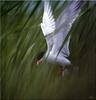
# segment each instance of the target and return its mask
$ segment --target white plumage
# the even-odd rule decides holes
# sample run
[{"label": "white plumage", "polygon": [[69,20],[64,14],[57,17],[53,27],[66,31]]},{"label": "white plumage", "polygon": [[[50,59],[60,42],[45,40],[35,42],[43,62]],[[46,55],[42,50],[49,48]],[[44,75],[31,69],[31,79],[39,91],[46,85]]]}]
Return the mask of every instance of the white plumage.
[{"label": "white plumage", "polygon": [[45,59],[50,62],[56,62],[62,65],[63,66],[72,64],[70,63],[72,62],[68,59],[66,58],[70,55],[69,46],[71,36],[69,36],[67,41],[65,43],[62,49],[61,48],[62,45],[65,39],[68,34],[68,33],[70,30],[73,23],[78,16],[80,11],[81,5],[82,3],[79,1],[75,1],[69,4],[59,16],[55,22],[54,16],[53,16],[51,7],[48,1],[44,1],[44,12],[42,21],[41,26],[42,31],[45,37],[47,44],[47,51],[43,58],[44,59]]}]

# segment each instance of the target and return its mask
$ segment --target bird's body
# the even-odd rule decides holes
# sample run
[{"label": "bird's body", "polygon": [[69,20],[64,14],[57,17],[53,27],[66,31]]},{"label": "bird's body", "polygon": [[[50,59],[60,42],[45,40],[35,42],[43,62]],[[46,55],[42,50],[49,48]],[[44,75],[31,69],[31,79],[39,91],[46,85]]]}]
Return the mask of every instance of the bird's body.
[{"label": "bird's body", "polygon": [[[44,60],[45,59],[49,62],[56,62],[62,65],[63,66],[72,64],[71,63],[71,62],[67,57],[70,55],[69,46],[71,36],[70,35],[66,41],[65,40],[66,36],[67,37],[70,30],[74,21],[75,21],[79,14],[80,10],[82,4],[81,1],[75,1],[73,2],[64,9],[64,10],[59,16],[55,22],[54,16],[53,16],[51,7],[48,1],[44,1],[44,12],[42,21],[41,26],[41,27],[43,34],[45,37],[47,44],[47,50],[45,54],[42,59]],[[63,44],[64,41],[64,46]]]}]

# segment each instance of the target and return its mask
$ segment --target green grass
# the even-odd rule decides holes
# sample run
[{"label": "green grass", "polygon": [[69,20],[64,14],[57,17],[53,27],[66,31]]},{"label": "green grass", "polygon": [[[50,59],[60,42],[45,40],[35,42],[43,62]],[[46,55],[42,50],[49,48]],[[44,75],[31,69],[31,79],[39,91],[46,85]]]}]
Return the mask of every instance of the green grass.
[{"label": "green grass", "polygon": [[[76,74],[68,75],[62,78],[57,75],[58,65],[53,65],[46,62],[45,62],[38,66],[34,63],[34,60],[38,52],[43,51],[41,50],[46,50],[46,43],[41,29],[39,25],[41,22],[43,11],[43,7],[41,2],[40,1],[36,2],[34,1],[32,6],[34,8],[30,8],[29,4],[31,4],[30,2],[26,1],[13,1],[15,2],[9,1],[0,1],[0,11],[1,9],[0,18],[1,23],[0,26],[1,31],[0,34],[0,70],[1,68],[0,75],[0,85],[1,90],[0,92],[1,96],[0,98],[6,100],[8,100],[13,99],[11,100],[24,99],[26,100],[31,99],[60,99],[58,98],[65,99],[71,99],[69,100],[76,99],[88,99],[89,97],[93,97],[94,99],[96,87],[96,76],[95,78],[96,72],[95,73],[96,67],[96,15],[96,4],[92,5],[90,4],[93,2],[87,2],[82,10],[82,11],[79,17],[75,22],[69,34],[72,34],[72,36],[70,44],[70,53],[71,51],[70,59],[74,66],[78,66],[79,67],[79,71],[78,75]],[[53,5],[55,17],[57,18],[58,14],[62,11],[63,5],[59,6],[60,2],[58,0],[57,2],[53,1],[52,3]],[[63,2],[62,2],[66,5],[68,4]]]}]

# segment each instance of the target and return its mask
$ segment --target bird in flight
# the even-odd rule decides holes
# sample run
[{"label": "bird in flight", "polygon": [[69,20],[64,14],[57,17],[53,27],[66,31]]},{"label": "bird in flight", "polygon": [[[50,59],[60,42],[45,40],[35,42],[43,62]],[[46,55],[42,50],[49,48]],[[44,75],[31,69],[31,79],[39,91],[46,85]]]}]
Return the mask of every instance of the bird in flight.
[{"label": "bird in flight", "polygon": [[[45,60],[52,63],[57,63],[64,67],[67,65],[71,65],[72,64],[70,60],[68,58],[69,54],[70,56],[69,46],[71,35],[69,37],[68,34],[69,32],[72,26],[72,25],[78,16],[80,12],[83,2],[81,1],[74,1],[72,2],[67,6],[66,7],[61,13],[57,19],[58,20],[55,20],[52,10],[51,6],[49,2],[50,1],[43,1],[44,5],[44,10],[41,26],[42,32],[46,40],[47,46],[47,50],[45,54],[44,53],[44,56],[42,52],[41,56],[37,62],[37,64],[39,64],[43,61]],[[62,45],[64,41],[67,36],[68,36],[68,38],[65,42],[62,48]]]}]

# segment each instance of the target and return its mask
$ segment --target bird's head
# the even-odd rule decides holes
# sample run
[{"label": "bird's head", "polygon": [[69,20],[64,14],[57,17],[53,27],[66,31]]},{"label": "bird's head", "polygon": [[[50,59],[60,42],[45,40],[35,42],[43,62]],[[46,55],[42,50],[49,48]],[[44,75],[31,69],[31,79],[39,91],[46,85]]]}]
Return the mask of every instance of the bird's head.
[{"label": "bird's head", "polygon": [[38,53],[36,57],[36,64],[38,65],[42,63],[43,61],[43,57],[45,53],[45,51],[42,51]]}]

